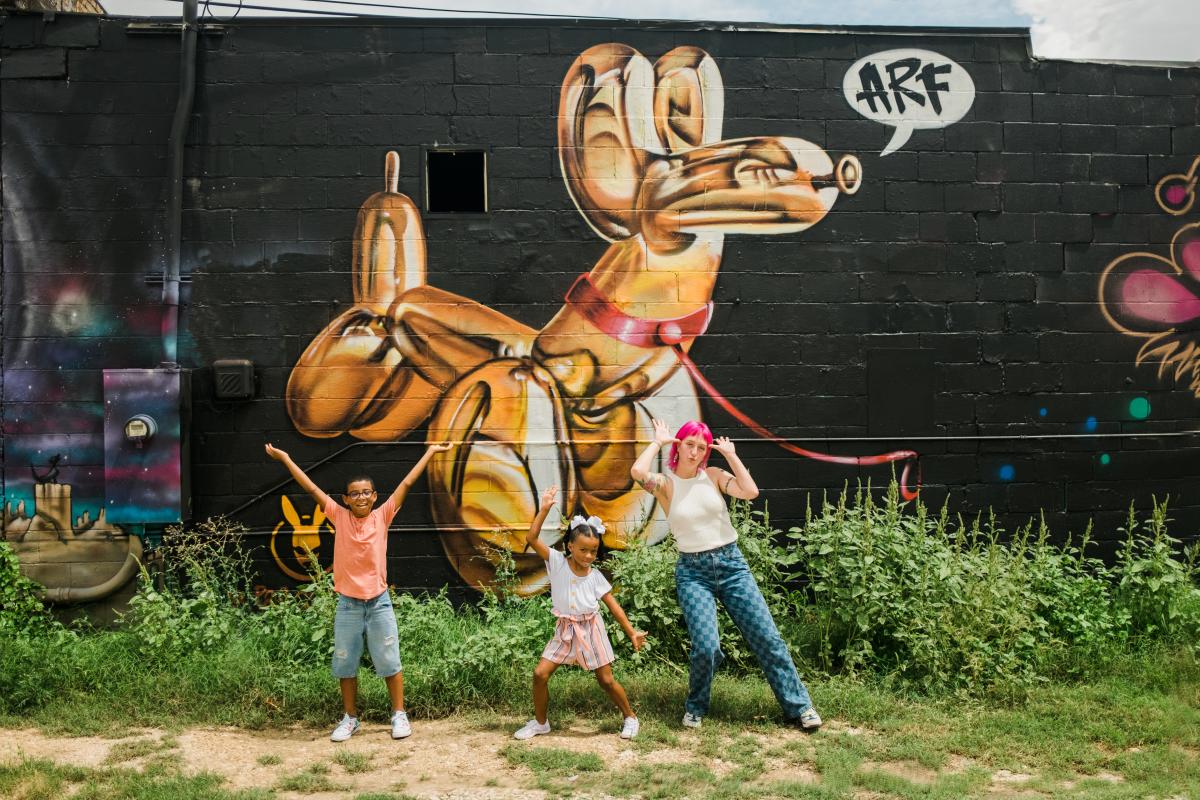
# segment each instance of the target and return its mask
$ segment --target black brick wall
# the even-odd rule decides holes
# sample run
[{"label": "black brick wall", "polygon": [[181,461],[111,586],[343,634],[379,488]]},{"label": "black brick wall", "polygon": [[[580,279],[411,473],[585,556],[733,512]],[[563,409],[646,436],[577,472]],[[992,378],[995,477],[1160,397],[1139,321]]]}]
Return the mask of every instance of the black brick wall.
[{"label": "black brick wall", "polygon": [[[1199,402],[1186,380],[1135,362],[1142,339],[1122,335],[1100,313],[1098,281],[1111,260],[1141,250],[1167,259],[1172,237],[1200,211],[1172,217],[1155,204],[1155,185],[1164,174],[1185,172],[1200,153],[1200,69],[1132,67],[1032,60],[1026,37],[1009,32],[930,33],[928,37],[711,30],[688,25],[574,26],[398,20],[388,24],[237,21],[201,37],[197,94],[185,165],[184,262],[192,283],[185,296],[183,358],[196,370],[193,469],[196,514],[204,517],[236,509],[278,483],[283,473],[262,456],[262,442],[275,440],[304,464],[331,455],[354,440],[302,438],[291,424],[281,399],[289,373],[310,340],[351,303],[350,254],[358,204],[379,188],[385,151],[401,154],[400,191],[421,197],[421,147],[435,144],[489,147],[491,213],[472,218],[425,217],[429,283],[485,303],[536,329],[555,315],[566,289],[607,249],[574,207],[562,180],[555,148],[559,85],[576,55],[593,44],[621,41],[654,59],[677,45],[701,45],[715,58],[725,83],[725,136],[799,135],[835,156],[853,152],[863,163],[865,186],[807,232],[778,236],[728,236],[716,290],[714,321],[690,353],[716,387],[776,433],[847,455],[910,447],[921,452],[925,500],[969,514],[992,507],[1010,527],[1042,511],[1058,536],[1096,520],[1098,540],[1112,544],[1128,505],[1171,495],[1177,535],[1193,539],[1200,523],[1200,440],[1168,435],[1193,429]],[[26,460],[43,444],[68,451],[78,497],[102,498],[99,369],[158,364],[158,286],[167,141],[179,67],[178,36],[131,33],[124,20],[12,15],[2,17],[4,418],[6,497],[28,493]],[[891,129],[860,117],[841,96],[842,75],[861,56],[900,46],[928,49],[959,61],[977,85],[975,102],[963,120],[942,130],[917,130],[899,152],[879,157]],[[799,520],[810,497],[857,480],[886,481],[888,468],[849,468],[801,460],[760,441],[707,400],[704,417],[721,433],[736,437],[779,526]],[[408,587],[458,585],[435,537],[423,485],[410,496],[392,545],[394,583]],[[318,480],[334,484],[366,462],[384,485],[401,476],[424,441],[416,433],[399,446],[358,447],[317,471]],[[258,368],[256,399],[236,404],[212,401],[210,363],[230,357],[251,358]],[[236,514],[262,537],[280,520],[276,493]],[[877,353],[915,351],[911,372],[889,374]],[[1134,420],[1129,402],[1149,398],[1151,416]],[[826,445],[822,437],[873,439]]]}]

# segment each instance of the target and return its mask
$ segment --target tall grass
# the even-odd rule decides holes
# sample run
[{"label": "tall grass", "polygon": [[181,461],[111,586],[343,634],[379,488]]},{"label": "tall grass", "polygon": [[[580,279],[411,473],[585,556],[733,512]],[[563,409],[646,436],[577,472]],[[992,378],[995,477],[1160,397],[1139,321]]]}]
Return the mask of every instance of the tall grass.
[{"label": "tall grass", "polygon": [[[1090,531],[1079,541],[1055,545],[1041,522],[1007,536],[990,520],[967,521],[900,502],[895,486],[881,502],[864,489],[824,502],[800,527],[784,533],[773,528],[766,514],[740,503],[733,512],[742,548],[783,634],[806,675],[838,676],[830,686],[863,681],[926,694],[953,692],[1012,701],[1039,683],[1116,675],[1167,687],[1182,676],[1196,680],[1200,617],[1195,548],[1184,551],[1168,533],[1166,504],[1156,504],[1145,520],[1130,512],[1116,560],[1109,565],[1089,555]],[[198,721],[254,726],[292,719],[324,724],[339,712],[336,689],[328,670],[335,596],[329,575],[317,571],[312,583],[294,592],[275,592],[266,603],[249,592],[252,575],[235,526],[219,521],[168,534],[163,575],[144,575],[128,615],[112,630],[63,627],[38,606],[8,547],[0,542],[0,715],[32,715],[73,728],[104,717],[133,722]],[[444,594],[394,597],[410,704],[416,715],[440,715],[467,709],[527,710],[531,671],[554,626],[547,598],[518,599],[504,584],[473,606],[455,607]],[[635,655],[614,624],[620,678],[645,708],[677,709],[686,690],[687,635],[674,593],[674,549],[668,545],[614,552],[609,562],[630,621],[651,634],[650,646]],[[588,676],[567,673],[556,678],[556,707],[607,706]],[[757,684],[730,681],[721,694],[755,713],[771,713],[769,695]],[[721,628],[732,677],[756,670],[748,649],[726,617]],[[385,718],[389,708],[382,680],[363,680],[365,716]]]}]

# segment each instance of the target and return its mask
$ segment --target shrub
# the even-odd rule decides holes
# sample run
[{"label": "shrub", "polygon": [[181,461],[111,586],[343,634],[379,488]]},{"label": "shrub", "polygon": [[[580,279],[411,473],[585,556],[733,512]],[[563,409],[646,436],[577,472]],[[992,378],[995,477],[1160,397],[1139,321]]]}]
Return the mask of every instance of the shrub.
[{"label": "shrub", "polygon": [[894,483],[880,505],[860,486],[851,503],[844,491],[836,503],[824,501],[819,514],[809,514],[805,525],[788,533],[803,551],[803,568],[793,576],[807,580],[809,613],[818,624],[820,661],[827,670],[883,673],[922,690],[958,689],[1011,696],[1034,682],[1062,674],[1081,674],[1101,668],[1105,661],[1124,652],[1133,638],[1151,641],[1195,642],[1199,623],[1194,548],[1183,562],[1176,557],[1176,541],[1165,534],[1166,506],[1155,503],[1148,523],[1140,527],[1131,509],[1126,542],[1113,569],[1085,554],[1092,532],[1085,532],[1080,546],[1050,544],[1045,522],[1024,527],[1009,541],[992,518],[967,523],[950,517],[947,507],[933,518],[919,501],[904,510]]},{"label": "shrub", "polygon": [[1200,552],[1200,541],[1185,549],[1182,562],[1176,556],[1181,541],[1167,534],[1167,503],[1155,501],[1149,519],[1140,523],[1131,504],[1124,531],[1126,535],[1118,552],[1114,571],[1117,582],[1115,596],[1116,604],[1127,618],[1131,635],[1142,639],[1196,643],[1200,638],[1200,590],[1197,586],[1197,557]]},{"label": "shrub", "polygon": [[48,612],[42,600],[42,587],[20,573],[19,561],[16,554],[7,542],[0,540],[0,638],[5,638],[44,632],[61,627]]}]

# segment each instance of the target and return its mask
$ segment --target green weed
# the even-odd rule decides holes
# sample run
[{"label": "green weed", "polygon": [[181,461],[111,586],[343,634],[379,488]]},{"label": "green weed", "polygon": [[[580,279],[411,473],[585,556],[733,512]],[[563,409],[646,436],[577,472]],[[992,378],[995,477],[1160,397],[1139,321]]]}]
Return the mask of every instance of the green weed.
[{"label": "green weed", "polygon": [[347,750],[339,750],[334,756],[333,761],[344,769],[347,773],[354,774],[366,772],[370,769],[371,754],[351,751]]},{"label": "green weed", "polygon": [[172,737],[165,737],[160,740],[147,739],[138,739],[125,742],[120,742],[112,746],[104,760],[104,764],[120,764],[177,747],[177,741]]},{"label": "green weed", "polygon": [[329,792],[342,790],[344,787],[334,782],[328,777],[329,767],[323,764],[313,764],[304,771],[280,778],[274,787],[280,791],[290,791],[304,793]]},{"label": "green weed", "polygon": [[603,770],[605,764],[597,755],[590,753],[577,753],[573,751],[558,748],[508,744],[499,753],[512,764],[527,767],[535,773],[557,776],[564,776],[582,772],[594,772]]},{"label": "green weed", "polygon": [[14,764],[0,764],[0,796],[17,800],[55,800],[70,795],[86,800],[97,800],[101,798],[128,798],[132,800],[269,800],[273,795],[265,790],[233,791],[223,788],[224,779],[211,773],[184,776],[174,769],[155,769],[148,767],[142,771],[119,768],[91,769],[59,765],[46,760],[24,759]]}]

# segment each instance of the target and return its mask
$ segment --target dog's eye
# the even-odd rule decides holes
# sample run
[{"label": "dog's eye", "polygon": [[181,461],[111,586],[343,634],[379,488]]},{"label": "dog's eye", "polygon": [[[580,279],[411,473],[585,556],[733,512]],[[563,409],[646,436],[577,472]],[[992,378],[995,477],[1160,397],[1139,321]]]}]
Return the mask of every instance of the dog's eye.
[{"label": "dog's eye", "polygon": [[797,171],[759,161],[751,160],[739,164],[735,171],[735,180],[744,185],[780,185],[796,181]]}]

